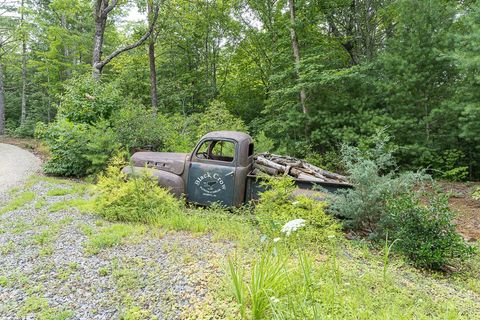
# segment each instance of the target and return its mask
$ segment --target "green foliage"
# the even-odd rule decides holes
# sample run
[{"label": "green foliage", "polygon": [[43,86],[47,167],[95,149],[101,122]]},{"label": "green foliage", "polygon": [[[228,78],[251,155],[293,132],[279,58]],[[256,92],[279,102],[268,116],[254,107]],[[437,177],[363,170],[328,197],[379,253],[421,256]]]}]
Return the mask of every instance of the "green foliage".
[{"label": "green foliage", "polygon": [[[253,265],[251,269],[250,280],[248,283],[244,283],[243,276],[243,271],[233,260],[229,259],[229,275],[231,282],[231,287],[235,297],[240,306],[240,313],[243,319],[263,319],[267,317],[271,304],[271,297],[275,297],[280,290],[284,290],[287,285],[286,275],[287,271],[284,264],[284,259],[282,256],[273,254],[274,247],[268,246],[265,251]],[[247,318],[247,309],[249,315]]]},{"label": "green foliage", "polygon": [[35,192],[26,191],[19,194],[14,196],[14,197],[11,201],[7,203],[1,208],[0,209],[0,215],[4,213],[19,209],[20,208],[35,199]]},{"label": "green foliage", "polygon": [[44,171],[49,174],[67,176],[81,176],[96,173],[105,168],[107,161],[113,153],[120,147],[115,143],[113,130],[107,126],[106,122],[101,122],[94,125],[90,125],[85,123],[74,123],[65,119],[61,119],[46,127],[43,125],[39,125],[36,135],[42,137],[49,149],[51,156],[44,167]]},{"label": "green foliage", "polygon": [[387,203],[387,199],[393,196],[413,192],[413,188],[419,183],[426,178],[423,174],[408,172],[398,174],[390,168],[394,168],[393,150],[388,148],[389,137],[379,132],[374,138],[374,147],[363,151],[356,147],[347,145],[343,145],[342,150],[342,159],[350,182],[354,185],[353,189],[342,190],[335,198],[331,208],[335,214],[345,219],[345,225],[350,228],[367,231],[373,235],[376,235],[377,223],[388,213]]},{"label": "green foliage", "polygon": [[114,83],[97,83],[90,74],[87,74],[73,78],[66,83],[65,91],[61,97],[58,109],[58,115],[76,123],[83,123],[92,124],[103,119],[109,119],[111,115],[115,110],[119,110],[125,103]]},{"label": "green foliage", "polygon": [[133,178],[126,180],[126,176],[119,171],[118,167],[110,166],[104,174],[100,176],[97,186],[97,196],[95,199],[95,212],[110,221],[140,222],[149,223],[158,223],[160,218],[168,216],[181,215],[182,203],[166,190],[158,186],[157,182],[146,173],[142,176]]},{"label": "green foliage", "polygon": [[294,184],[292,179],[286,177],[282,178],[270,178],[264,185],[268,189],[261,194],[259,202],[255,209],[255,213],[259,222],[261,231],[272,238],[280,236],[281,227],[291,220],[298,219],[303,219],[307,222],[304,234],[304,240],[320,244],[325,242],[329,237],[335,235],[339,229],[339,225],[329,216],[324,211],[325,203],[303,196],[293,196]]},{"label": "green foliage", "polygon": [[151,111],[141,106],[128,106],[115,113],[112,118],[112,124],[115,129],[115,133],[116,139],[121,145],[133,150],[137,149],[148,148],[156,150],[163,146],[165,138],[165,118],[157,116]]},{"label": "green foliage", "polygon": [[381,223],[383,230],[398,241],[395,248],[409,258],[418,267],[434,269],[439,269],[445,265],[451,263],[456,260],[463,260],[468,257],[473,253],[473,247],[468,246],[460,235],[456,231],[454,221],[455,214],[450,209],[448,203],[448,196],[444,195],[440,195],[430,196],[427,204],[423,204],[418,196],[407,194],[402,196],[394,198],[388,201],[388,215],[383,218]]},{"label": "green foliage", "polygon": [[213,100],[205,111],[198,115],[197,124],[197,139],[209,132],[222,130],[239,131],[246,132],[247,128],[241,119],[231,114],[227,109],[225,103],[220,102],[216,100]]},{"label": "green foliage", "polygon": [[478,200],[480,200],[480,187],[477,187],[473,193],[472,194],[473,199]]},{"label": "green foliage", "polygon": [[13,130],[12,135],[20,138],[33,137],[34,135],[35,128],[36,124],[35,122],[36,121],[31,118],[27,118],[24,124],[23,124],[19,126]]},{"label": "green foliage", "polygon": [[342,168],[341,154],[334,151],[329,151],[322,153],[312,152],[306,155],[305,160],[306,161],[321,168],[334,172],[343,172],[344,170],[343,166]]},{"label": "green foliage", "polygon": [[136,234],[145,232],[145,227],[132,225],[128,224],[114,224],[107,227],[101,228],[99,232],[94,234],[93,233],[88,235],[89,240],[86,244],[86,251],[91,254],[97,254],[103,249],[112,247],[120,244],[126,239]]},{"label": "green foliage", "polygon": [[270,152],[274,151],[274,140],[266,136],[264,131],[260,131],[254,138],[255,148],[255,152],[258,153],[266,152]]},{"label": "green foliage", "polygon": [[[480,173],[479,124],[479,35],[478,21],[480,6],[479,1],[409,0],[370,1],[367,5],[353,6],[346,0],[297,2],[295,22],[291,22],[285,2],[242,1],[241,5],[231,0],[208,3],[175,0],[169,5],[161,6],[154,37],[158,94],[158,117],[150,117],[143,107],[150,104],[150,73],[143,46],[121,53],[104,68],[100,83],[91,78],[92,39],[96,28],[91,18],[91,2],[84,0],[25,1],[25,20],[20,27],[18,8],[8,4],[0,18],[0,61],[3,73],[7,134],[31,137],[33,124],[39,121],[49,123],[60,117],[75,123],[92,124],[115,117],[120,143],[132,149],[151,148],[155,150],[190,151],[199,136],[211,130],[234,129],[256,133],[258,151],[271,150],[313,160],[331,169],[337,169],[335,158],[342,143],[354,144],[384,125],[396,139],[398,164],[403,171],[425,168],[435,177],[457,180],[476,179]],[[115,24],[108,25],[105,32],[104,55],[122,43],[134,42],[144,29],[143,24],[131,22],[125,28]],[[27,72],[26,87],[27,122],[20,125],[23,86],[22,71]],[[300,54],[299,64],[292,58],[291,27],[296,31]],[[307,112],[303,112],[299,97],[300,90],[305,91]],[[16,48],[21,39],[26,39],[26,55]],[[124,2],[118,2],[114,15],[121,13]],[[23,57],[27,59],[26,70],[20,68]],[[452,162],[451,155],[460,155]]]}]

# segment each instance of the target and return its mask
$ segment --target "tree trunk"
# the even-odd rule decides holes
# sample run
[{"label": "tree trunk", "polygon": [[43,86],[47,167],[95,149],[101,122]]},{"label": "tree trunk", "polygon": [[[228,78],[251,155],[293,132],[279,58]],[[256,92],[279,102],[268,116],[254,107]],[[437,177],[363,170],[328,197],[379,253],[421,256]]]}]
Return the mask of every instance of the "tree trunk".
[{"label": "tree trunk", "polygon": [[146,33],[138,40],[134,43],[117,49],[102,60],[102,52],[104,37],[104,35],[108,14],[114,9],[118,2],[118,0],[96,0],[95,7],[95,27],[94,44],[92,60],[92,75],[98,82],[104,66],[108,64],[113,59],[120,54],[126,51],[136,48],[145,42],[150,36],[153,31],[154,26],[158,17],[158,6],[156,6],[153,18]]},{"label": "tree trunk", "polygon": [[[25,32],[26,31],[22,30],[23,34],[22,35],[22,81],[21,102],[21,124],[22,126],[25,122],[26,118],[26,57],[26,39]],[[21,5],[22,10],[21,15],[21,24],[23,27],[24,21],[24,0],[22,0]]]},{"label": "tree trunk", "polygon": [[4,95],[3,76],[3,66],[1,62],[0,63],[0,135],[3,135],[5,132],[5,104]]},{"label": "tree trunk", "polygon": [[[155,56],[155,40],[152,34],[150,38],[148,51],[149,55],[150,77],[151,89],[151,100],[152,108],[155,114],[157,113],[158,109],[158,104],[157,81],[156,73]],[[153,17],[153,1],[149,0],[147,5],[149,21],[151,25],[152,22],[151,20]]]},{"label": "tree trunk", "polygon": [[[291,25],[290,29],[290,33],[293,52],[294,58],[294,66],[298,81],[300,78],[300,59],[301,59],[299,47],[298,40],[295,28],[296,22],[295,4],[295,0],[289,0],[290,20]],[[306,106],[306,94],[304,89],[302,88],[299,93],[301,107],[304,114],[308,114],[308,110]]]},{"label": "tree trunk", "polygon": [[95,7],[95,26],[94,43],[92,61],[92,76],[98,81],[103,68],[100,64],[101,60],[102,50],[104,38],[104,34],[106,25],[107,15],[103,13],[105,9],[108,5],[108,1],[101,0],[97,0]]},{"label": "tree trunk", "polygon": [[[66,64],[68,60],[70,55],[68,46],[65,44],[63,44],[63,49],[64,61]],[[61,19],[61,25],[68,33],[68,28],[66,15],[64,14],[62,14]],[[68,78],[70,78],[71,74],[71,69],[67,67],[66,69],[65,67],[65,76]]]}]

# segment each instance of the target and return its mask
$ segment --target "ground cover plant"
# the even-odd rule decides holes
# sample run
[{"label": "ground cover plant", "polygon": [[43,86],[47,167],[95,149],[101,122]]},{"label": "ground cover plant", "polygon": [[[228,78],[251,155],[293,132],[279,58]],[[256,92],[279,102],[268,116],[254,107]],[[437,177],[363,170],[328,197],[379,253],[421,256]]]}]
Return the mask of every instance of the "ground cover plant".
[{"label": "ground cover plant", "polygon": [[291,178],[264,178],[268,179],[263,183],[267,190],[261,194],[259,201],[255,206],[255,216],[258,221],[262,233],[272,239],[281,235],[281,229],[286,223],[299,217],[305,222],[305,228],[304,237],[314,245],[321,245],[328,237],[337,235],[340,229],[340,225],[330,216],[325,213],[326,202],[322,202],[303,196],[292,196],[295,189],[294,182]]},{"label": "ground cover plant", "polygon": [[474,248],[465,243],[464,239],[457,233],[453,220],[456,214],[448,207],[448,196],[443,194],[431,195],[427,195],[427,203],[422,203],[420,197],[412,194],[407,194],[391,200],[388,204],[388,214],[383,218],[382,225],[383,233],[389,234],[393,238],[398,240],[396,247],[399,251],[405,254],[416,266],[435,269],[438,269],[456,260],[461,261],[466,259],[473,254]]},{"label": "ground cover plant", "polygon": [[[160,307],[169,319],[208,319],[213,315],[227,319],[302,319],[306,318],[379,319],[389,318],[408,319],[412,317],[468,319],[480,313],[478,270],[479,258],[476,254],[467,263],[457,265],[458,271],[452,274],[432,274],[419,272],[406,264],[395,248],[399,243],[392,234],[385,246],[372,248],[365,240],[346,241],[339,231],[338,223],[331,217],[322,215],[324,205],[320,203],[314,211],[320,214],[322,223],[314,224],[315,218],[305,203],[299,207],[296,199],[287,197],[284,190],[289,190],[291,182],[287,180],[276,181],[260,201],[258,218],[247,213],[251,210],[226,211],[220,207],[205,208],[181,207],[157,220],[147,219],[111,222],[104,219],[100,213],[90,214],[95,211],[95,198],[90,190],[101,187],[51,178],[34,178],[18,193],[36,191],[34,200],[12,210],[17,213],[16,223],[9,226],[11,211],[5,212],[0,221],[1,260],[24,254],[15,240],[33,230],[32,242],[40,258],[40,264],[47,273],[43,277],[49,286],[30,291],[11,267],[2,271],[2,287],[11,292],[26,292],[32,298],[19,306],[8,304],[0,310],[0,314],[11,314],[12,309],[23,310],[21,314],[36,315],[49,314],[50,310],[61,310],[67,315],[85,314],[73,304],[65,305],[54,303],[47,297],[57,295],[55,281],[63,281],[63,286],[77,286],[78,274],[82,273],[82,279],[104,279],[114,299],[105,302],[114,304],[119,315],[149,317],[159,314]],[[171,309],[162,306],[161,301],[178,301],[185,293],[176,289],[165,295],[144,296],[156,288],[159,276],[167,283],[181,269],[186,269],[195,292],[207,292],[207,296],[188,295],[191,303],[187,308],[173,303]],[[62,249],[74,244],[81,253],[81,265],[74,255],[61,266],[49,266],[50,261],[65,255]],[[36,218],[18,222],[18,215],[23,209],[40,215]],[[278,208],[283,208],[281,214],[270,217],[276,223],[267,223],[268,219],[261,221]],[[71,205],[52,211],[48,209],[64,201],[72,201]],[[42,300],[42,308],[29,308],[34,299]],[[57,222],[55,228],[46,233],[50,218]],[[106,308],[99,299],[95,308],[99,313]],[[163,264],[156,270],[158,255],[164,255]],[[135,199],[136,189],[129,187],[130,199]],[[147,202],[141,199],[135,204],[144,209]],[[119,216],[128,215],[134,201]],[[204,256],[210,246],[218,252]],[[40,269],[25,273],[29,277],[34,277]],[[199,267],[206,261],[211,264],[211,268]],[[111,184],[116,188],[124,188],[119,182]],[[37,209],[36,202],[48,202]],[[82,200],[76,209],[73,200]],[[134,252],[142,255],[142,259],[135,258]],[[188,246],[198,243],[194,250]],[[105,262],[96,265],[98,258]],[[151,301],[156,296],[161,300]],[[90,205],[83,203],[86,198]]]}]

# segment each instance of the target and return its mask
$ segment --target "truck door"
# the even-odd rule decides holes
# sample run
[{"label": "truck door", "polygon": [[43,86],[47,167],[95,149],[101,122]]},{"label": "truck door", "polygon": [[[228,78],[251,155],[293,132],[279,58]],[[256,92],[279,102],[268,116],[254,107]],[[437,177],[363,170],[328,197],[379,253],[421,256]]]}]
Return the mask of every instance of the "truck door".
[{"label": "truck door", "polygon": [[225,206],[233,206],[235,193],[235,180],[237,156],[237,144],[234,140],[211,139],[207,139],[200,142],[194,151],[190,164],[188,175],[187,190],[187,199],[191,202],[205,205],[213,203],[218,203]]}]

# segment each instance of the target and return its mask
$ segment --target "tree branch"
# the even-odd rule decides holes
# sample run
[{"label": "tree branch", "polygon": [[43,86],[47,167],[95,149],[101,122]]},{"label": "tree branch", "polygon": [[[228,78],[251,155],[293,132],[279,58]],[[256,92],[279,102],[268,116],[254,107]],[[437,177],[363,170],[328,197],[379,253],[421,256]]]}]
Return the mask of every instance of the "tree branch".
[{"label": "tree branch", "polygon": [[153,31],[156,22],[158,17],[159,8],[158,5],[155,9],[154,17],[152,22],[149,27],[149,30],[137,41],[136,42],[126,46],[120,48],[116,50],[109,55],[103,60],[97,63],[93,66],[99,70],[100,70],[113,59],[120,54],[124,52],[135,48],[139,46],[145,42],[149,37]]},{"label": "tree branch", "polygon": [[109,12],[113,10],[113,9],[117,4],[118,0],[112,0],[112,3],[105,8],[102,12],[103,17],[104,16],[108,15]]}]

